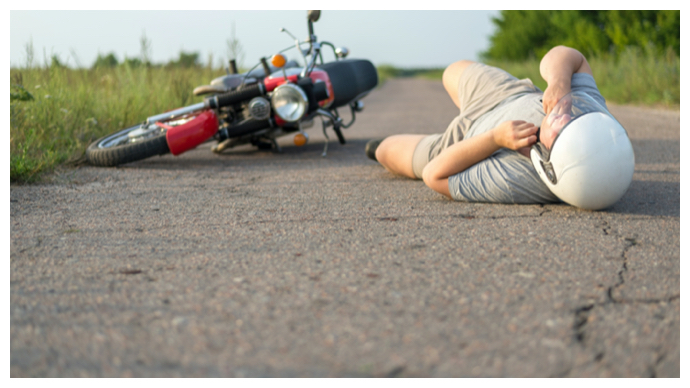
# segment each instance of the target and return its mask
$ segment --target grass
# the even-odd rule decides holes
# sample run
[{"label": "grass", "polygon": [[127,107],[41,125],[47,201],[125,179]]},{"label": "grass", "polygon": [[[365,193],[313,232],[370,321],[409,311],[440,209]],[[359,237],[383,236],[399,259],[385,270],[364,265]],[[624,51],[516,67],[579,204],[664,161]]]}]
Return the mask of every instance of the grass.
[{"label": "grass", "polygon": [[10,172],[11,182],[32,182],[38,179],[41,173],[82,155],[87,145],[97,138],[143,120],[147,116],[201,101],[201,97],[194,97],[192,93],[194,86],[203,85],[224,72],[207,68],[175,69],[119,66],[111,69],[91,70],[58,67],[23,69],[11,69],[10,146],[11,155]]},{"label": "grass", "polygon": [[[223,70],[199,67],[193,68],[138,67],[120,66],[115,68],[94,70],[65,68],[60,66],[46,66],[37,68],[10,69],[11,88],[10,117],[10,182],[33,182],[41,178],[41,174],[80,157],[89,143],[102,136],[143,120],[147,116],[197,102],[202,98],[191,95],[193,88],[223,74]],[[680,101],[680,59],[671,50],[663,56],[653,56],[640,50],[630,49],[616,59],[609,57],[598,57],[588,59],[601,92],[608,101],[620,104],[648,105],[679,109]],[[546,86],[538,71],[539,60],[517,63],[489,63],[504,69],[519,78],[529,78],[544,91]],[[381,82],[394,77],[422,77],[441,80],[443,69],[403,69],[382,65],[378,67]]]},{"label": "grass", "polygon": [[[604,96],[614,102],[622,104],[640,104],[666,107],[679,109],[680,103],[680,59],[672,50],[668,50],[663,57],[655,57],[651,55],[647,55],[638,49],[629,49],[616,61],[606,58],[595,58],[589,63],[597,79],[599,88]],[[613,66],[608,64],[614,62]]]}]

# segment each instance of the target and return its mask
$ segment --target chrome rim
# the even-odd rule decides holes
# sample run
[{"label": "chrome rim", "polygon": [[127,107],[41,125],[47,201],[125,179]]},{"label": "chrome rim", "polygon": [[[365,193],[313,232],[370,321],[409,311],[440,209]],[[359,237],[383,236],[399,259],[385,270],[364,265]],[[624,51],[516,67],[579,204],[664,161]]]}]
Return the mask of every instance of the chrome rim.
[{"label": "chrome rim", "polygon": [[157,126],[158,125],[153,125],[148,128],[143,128],[142,125],[138,125],[119,132],[105,138],[98,144],[98,148],[109,148],[142,141],[155,137],[161,134],[165,133],[165,129]]},{"label": "chrome rim", "polygon": [[[167,129],[154,124],[152,124],[145,128],[143,124],[131,127],[107,137],[98,143],[98,148],[110,148],[139,142],[159,136],[166,133]],[[192,120],[195,116],[189,116],[180,119],[171,121],[166,123],[169,126],[178,126]]]}]

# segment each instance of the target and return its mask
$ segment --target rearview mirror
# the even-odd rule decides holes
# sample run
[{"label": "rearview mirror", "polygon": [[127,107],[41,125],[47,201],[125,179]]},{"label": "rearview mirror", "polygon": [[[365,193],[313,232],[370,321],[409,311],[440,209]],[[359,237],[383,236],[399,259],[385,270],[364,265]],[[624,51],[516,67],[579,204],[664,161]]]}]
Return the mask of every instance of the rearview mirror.
[{"label": "rearview mirror", "polygon": [[320,16],[320,10],[309,10],[308,13],[308,19],[313,22],[319,21],[318,20]]}]

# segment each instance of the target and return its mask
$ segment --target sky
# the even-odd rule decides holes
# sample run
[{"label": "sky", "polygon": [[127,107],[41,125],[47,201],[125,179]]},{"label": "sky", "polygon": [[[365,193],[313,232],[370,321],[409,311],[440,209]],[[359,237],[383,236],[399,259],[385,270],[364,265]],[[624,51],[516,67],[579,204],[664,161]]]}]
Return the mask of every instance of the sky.
[{"label": "sky", "polygon": [[[140,40],[144,35],[150,42],[152,59],[156,64],[178,58],[180,51],[199,53],[200,60],[205,64],[212,54],[214,66],[228,59],[227,42],[234,32],[242,47],[244,55],[242,65],[249,68],[258,62],[261,56],[269,56],[284,48],[294,44],[294,39],[279,30],[282,26],[301,40],[307,37],[306,11],[253,11],[241,10],[157,11],[135,10],[86,11],[74,10],[51,11],[37,10],[15,11],[10,10],[10,66],[25,66],[27,58],[27,46],[32,43],[34,51],[34,61],[41,64],[55,54],[69,66],[90,67],[99,54],[114,53],[120,62],[126,57],[139,57],[141,52]],[[405,68],[442,67],[461,59],[477,60],[480,52],[486,50],[495,27],[490,19],[499,15],[498,11],[469,10],[465,11],[386,10],[380,11],[322,10],[320,20],[313,25],[317,39],[349,48],[351,58],[367,58],[377,65],[388,64]],[[289,59],[296,59],[294,50]]]}]

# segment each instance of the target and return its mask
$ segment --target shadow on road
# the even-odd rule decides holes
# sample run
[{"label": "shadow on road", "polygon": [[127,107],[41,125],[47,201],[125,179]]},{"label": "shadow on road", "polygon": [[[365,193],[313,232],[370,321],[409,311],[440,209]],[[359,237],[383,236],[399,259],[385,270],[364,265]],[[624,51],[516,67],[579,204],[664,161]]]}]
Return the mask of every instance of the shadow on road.
[{"label": "shadow on road", "polygon": [[347,141],[344,146],[335,141],[329,142],[327,157],[322,157],[324,146],[323,142],[318,141],[299,147],[290,145],[282,147],[282,151],[260,150],[252,146],[244,146],[217,155],[210,152],[210,143],[201,145],[198,149],[179,156],[165,155],[161,157],[155,157],[117,167],[124,169],[150,169],[172,171],[208,170],[210,173],[213,169],[227,167],[239,167],[260,170],[267,165],[274,169],[276,164],[281,164],[292,170],[309,169],[319,168],[318,163],[324,163],[331,168],[335,162],[347,167],[369,164],[372,162],[364,156],[364,146],[369,139],[356,139]]},{"label": "shadow on road", "polygon": [[[633,181],[628,191],[621,200],[614,205],[609,211],[617,213],[639,215],[662,217],[680,217],[680,182],[649,181],[633,180]],[[670,174],[667,172],[655,172],[655,174]]]}]

